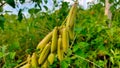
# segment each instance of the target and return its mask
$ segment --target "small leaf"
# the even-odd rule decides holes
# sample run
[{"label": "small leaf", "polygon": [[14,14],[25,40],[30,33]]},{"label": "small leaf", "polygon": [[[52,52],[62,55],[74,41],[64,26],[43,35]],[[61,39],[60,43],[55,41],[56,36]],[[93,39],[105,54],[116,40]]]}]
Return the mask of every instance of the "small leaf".
[{"label": "small leaf", "polygon": [[77,27],[76,29],[75,27],[75,31],[77,34],[81,34],[79,33],[81,32],[83,28],[81,27]]},{"label": "small leaf", "polygon": [[0,7],[0,12],[4,11],[3,10],[3,7]]},{"label": "small leaf", "polygon": [[68,8],[68,3],[66,2],[62,2],[62,8],[65,8],[63,9]]},{"label": "small leaf", "polygon": [[110,61],[111,61],[113,65],[114,63],[114,61],[113,57],[110,57]]},{"label": "small leaf", "polygon": [[48,1],[48,0],[44,0],[44,1],[47,5]]},{"label": "small leaf", "polygon": [[48,8],[48,7],[44,5],[43,7],[46,9],[47,12]]},{"label": "small leaf", "polygon": [[109,3],[113,3],[115,1],[113,0],[109,0]]},{"label": "small leaf", "polygon": [[20,22],[23,18],[22,13],[22,9],[20,9],[18,13],[18,19]]},{"label": "small leaf", "polygon": [[55,5],[57,1],[55,0],[53,0],[53,1]]},{"label": "small leaf", "polygon": [[105,63],[105,61],[99,60],[98,62],[97,60],[97,64],[102,67],[104,67]]},{"label": "small leaf", "polygon": [[85,56],[83,51],[80,49],[79,49],[74,53],[77,55],[84,57]]},{"label": "small leaf", "polygon": [[18,41],[13,42],[10,46],[7,47],[9,47],[9,51],[13,51],[21,49],[20,48],[20,46]]},{"label": "small leaf", "polygon": [[8,47],[4,45],[3,47],[2,45],[2,52],[5,53],[7,48]]},{"label": "small leaf", "polygon": [[32,8],[27,11],[31,14],[36,13],[37,13],[41,10],[39,9]]},{"label": "small leaf", "polygon": [[63,68],[68,68],[68,64],[64,61],[63,60],[60,64],[60,67]]},{"label": "small leaf", "polygon": [[22,5],[25,1],[26,0],[19,0],[19,1]]},{"label": "small leaf", "polygon": [[14,0],[6,0],[7,3],[14,8],[15,8],[15,4]]},{"label": "small leaf", "polygon": [[5,19],[3,15],[0,15],[0,26],[3,30],[4,29],[4,25]]},{"label": "small leaf", "polygon": [[68,56],[70,56],[72,54],[72,50],[70,48],[66,51],[68,52],[67,55]]},{"label": "small leaf", "polygon": [[103,50],[105,50],[105,46],[101,45],[99,45],[98,49]]},{"label": "small leaf", "polygon": [[79,48],[78,44],[77,44],[73,46],[73,52],[77,51]]},{"label": "small leaf", "polygon": [[1,52],[0,53],[0,58],[2,58],[4,54]]},{"label": "small leaf", "polygon": [[89,44],[86,42],[81,42],[77,44],[81,47],[79,48],[86,48]]},{"label": "small leaf", "polygon": [[13,59],[15,58],[16,52],[10,52],[10,58]]}]

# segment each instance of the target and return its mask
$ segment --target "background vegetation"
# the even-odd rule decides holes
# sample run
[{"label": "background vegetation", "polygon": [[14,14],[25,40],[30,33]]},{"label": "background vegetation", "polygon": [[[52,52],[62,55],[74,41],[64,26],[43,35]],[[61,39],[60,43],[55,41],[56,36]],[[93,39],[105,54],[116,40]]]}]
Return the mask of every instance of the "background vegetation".
[{"label": "background vegetation", "polygon": [[[68,49],[69,52],[61,63],[57,61],[57,57],[55,60],[54,64],[49,67],[54,68],[56,68],[60,66],[62,68],[98,68],[96,67],[105,68],[120,68],[120,20],[120,11],[119,7],[117,7],[120,2],[114,2],[111,0],[111,3],[117,4],[111,7],[112,13],[112,20],[109,20],[104,14],[104,12],[105,8],[103,4],[106,1],[102,0],[99,3],[95,4],[90,4],[88,9],[84,10],[81,6],[78,6],[76,21],[75,26],[75,30],[74,30],[76,34],[75,41],[72,47]],[[22,9],[20,10],[19,11],[18,15],[1,14],[0,17],[0,67],[5,68],[12,68],[16,66],[18,64],[25,60],[28,54],[32,54],[35,50],[37,45],[45,35],[51,31],[55,26],[59,26],[64,20],[67,15],[70,8],[70,7],[67,2],[62,2],[60,9],[51,11],[52,12],[47,11],[47,6],[43,8],[46,8],[46,12],[42,12],[39,7],[39,10],[35,8],[29,9],[29,13],[32,15],[28,18],[25,18],[23,14],[22,13]],[[15,8],[15,4],[13,0],[5,0],[5,3],[7,3],[13,7],[14,8]],[[41,0],[32,0],[39,6],[41,2],[42,4]],[[55,5],[59,4],[55,0],[53,5]],[[21,3],[25,3],[25,0],[20,0]],[[108,26],[109,23],[113,23],[111,27]],[[3,1],[0,0],[1,4],[4,4]],[[47,2],[47,0],[43,1]],[[2,7],[0,7],[1,9],[2,11]]]}]

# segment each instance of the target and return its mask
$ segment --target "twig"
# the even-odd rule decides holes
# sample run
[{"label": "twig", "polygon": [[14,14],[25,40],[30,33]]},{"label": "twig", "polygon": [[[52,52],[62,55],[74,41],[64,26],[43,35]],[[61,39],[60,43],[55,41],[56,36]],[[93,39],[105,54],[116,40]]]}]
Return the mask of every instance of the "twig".
[{"label": "twig", "polygon": [[26,16],[23,14],[22,14],[26,22],[27,24],[28,22]]},{"label": "twig", "polygon": [[68,17],[68,15],[62,23],[61,26],[64,25]]},{"label": "twig", "polygon": [[13,68],[17,68],[28,62],[27,60],[21,63],[15,67]]},{"label": "twig", "polygon": [[71,49],[77,36],[76,34],[70,46]]},{"label": "twig", "polygon": [[2,1],[0,7],[1,7],[6,4],[6,2],[2,3]]},{"label": "twig", "polygon": [[84,60],[93,64],[94,65],[99,68],[103,68],[101,67],[95,63],[89,60],[77,55],[74,55]]}]

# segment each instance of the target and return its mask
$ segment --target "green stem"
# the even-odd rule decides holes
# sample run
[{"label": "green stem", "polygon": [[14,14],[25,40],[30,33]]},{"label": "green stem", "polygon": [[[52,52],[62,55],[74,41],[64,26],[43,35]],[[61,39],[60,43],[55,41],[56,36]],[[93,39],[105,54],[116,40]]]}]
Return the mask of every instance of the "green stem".
[{"label": "green stem", "polygon": [[96,67],[101,68],[100,66],[93,62],[87,59],[86,59],[83,57],[76,55],[76,57],[80,58],[86,61],[91,63],[96,66]]}]

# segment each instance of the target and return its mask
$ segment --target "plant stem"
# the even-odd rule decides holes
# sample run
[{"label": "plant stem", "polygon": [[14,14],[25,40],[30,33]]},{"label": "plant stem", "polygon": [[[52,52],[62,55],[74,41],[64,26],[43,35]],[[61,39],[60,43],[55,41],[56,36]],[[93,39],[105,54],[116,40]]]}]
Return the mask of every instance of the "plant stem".
[{"label": "plant stem", "polygon": [[95,63],[89,60],[77,55],[75,55],[75,56],[84,60],[91,63],[97,67],[99,68],[103,68],[101,67]]},{"label": "plant stem", "polygon": [[21,63],[15,67],[13,68],[17,68],[21,66],[26,63],[27,63],[27,60]]}]

